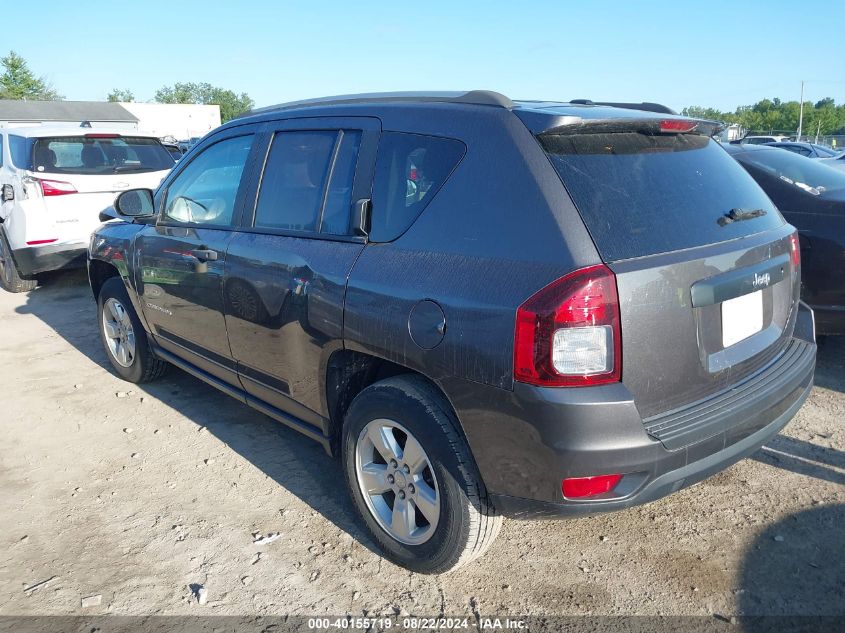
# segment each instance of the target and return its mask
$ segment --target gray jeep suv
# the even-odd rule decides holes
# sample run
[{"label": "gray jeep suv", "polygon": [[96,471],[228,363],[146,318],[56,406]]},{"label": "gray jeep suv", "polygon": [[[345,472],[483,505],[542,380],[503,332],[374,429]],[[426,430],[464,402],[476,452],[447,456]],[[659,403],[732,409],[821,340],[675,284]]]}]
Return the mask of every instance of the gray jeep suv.
[{"label": "gray jeep suv", "polygon": [[218,128],[193,147],[156,191],[125,191],[90,240],[89,276],[98,303],[101,337],[116,373],[130,381],[143,383],[175,365],[320,443],[341,460],[349,494],[363,522],[389,559],[418,572],[443,573],[480,556],[495,538],[502,517],[582,516],[648,502],[701,480],[753,452],[782,428],[798,410],[812,386],[815,356],[813,314],[799,299],[800,255],[796,234],[749,175],[710,137],[716,124],[679,117],[655,104],[516,102],[493,92],[360,95],[287,104],[258,111]]}]

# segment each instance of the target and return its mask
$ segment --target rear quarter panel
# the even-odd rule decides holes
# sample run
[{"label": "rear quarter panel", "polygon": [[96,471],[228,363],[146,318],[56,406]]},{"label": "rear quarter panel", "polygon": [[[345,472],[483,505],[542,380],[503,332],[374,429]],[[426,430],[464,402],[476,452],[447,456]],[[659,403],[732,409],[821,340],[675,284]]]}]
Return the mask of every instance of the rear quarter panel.
[{"label": "rear quarter panel", "polygon": [[[368,244],[352,271],[346,296],[344,336],[346,346],[413,368],[439,383],[460,412],[461,405],[445,383],[451,378],[508,390],[513,388],[512,369],[515,313],[518,306],[537,290],[573,269],[600,262],[592,241],[550,163],[529,131],[513,114],[500,108],[429,107],[419,114],[395,109],[392,116],[383,116],[383,129],[457,138],[467,145],[466,155],[440,191],[407,232],[392,243]],[[415,305],[426,298],[439,304],[445,313],[446,327],[442,342],[432,349],[421,349],[409,333],[409,317]]]}]

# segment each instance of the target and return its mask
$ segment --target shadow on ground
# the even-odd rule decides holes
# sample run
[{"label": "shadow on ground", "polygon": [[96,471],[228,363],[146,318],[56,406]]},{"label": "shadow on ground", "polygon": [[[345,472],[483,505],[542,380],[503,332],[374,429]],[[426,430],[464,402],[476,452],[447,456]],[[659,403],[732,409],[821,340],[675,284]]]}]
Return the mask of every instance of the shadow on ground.
[{"label": "shadow on ground", "polygon": [[[133,390],[142,391],[184,415],[199,427],[205,428],[267,475],[371,551],[379,552],[366,532],[358,525],[354,508],[346,493],[342,470],[338,461],[329,457],[318,444],[175,367],[171,367],[166,375],[156,382],[132,386]],[[111,366],[102,345],[97,326],[96,306],[84,271],[55,272],[44,277],[37,289],[29,293],[26,304],[17,309],[18,313],[35,315],[95,364],[110,372]]]},{"label": "shadow on ground", "polygon": [[[740,586],[739,607],[741,629],[747,631],[804,630],[841,630],[845,608],[845,505],[819,506],[791,515],[767,528],[756,538],[747,551],[739,575]],[[791,616],[795,620],[782,620],[782,616]],[[829,578],[838,578],[838,582],[831,583]],[[753,616],[767,616],[757,619]]]},{"label": "shadow on ground", "polygon": [[753,455],[753,459],[769,465],[784,469],[799,474],[838,484],[845,485],[845,452],[831,447],[825,447],[809,442],[778,434],[759,451]]}]

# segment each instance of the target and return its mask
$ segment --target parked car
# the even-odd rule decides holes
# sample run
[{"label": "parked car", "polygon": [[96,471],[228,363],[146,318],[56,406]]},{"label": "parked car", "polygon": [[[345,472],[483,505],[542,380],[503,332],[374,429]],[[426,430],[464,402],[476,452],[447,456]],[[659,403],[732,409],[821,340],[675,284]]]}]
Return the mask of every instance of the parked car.
[{"label": "parked car", "polygon": [[765,144],[777,142],[786,142],[790,140],[790,137],[779,135],[750,135],[730,142],[730,144]]},{"label": "parked car", "polygon": [[192,137],[189,139],[183,140],[176,142],[179,148],[183,154],[188,152],[200,139],[202,137]]},{"label": "parked car", "polygon": [[836,151],[828,147],[818,144],[803,142],[777,142],[775,143],[768,143],[767,145],[785,150],[810,158],[830,158],[837,155]]},{"label": "parked car", "polygon": [[820,159],[820,162],[825,165],[841,171],[845,171],[845,152],[840,152],[833,157],[829,158]]},{"label": "parked car", "polygon": [[726,149],[758,183],[784,216],[799,232],[802,257],[802,297],[814,310],[818,335],[845,334],[845,173],[830,169],[817,161],[768,146],[733,146]]},{"label": "parked car", "polygon": [[170,362],[311,438],[342,460],[347,489],[364,524],[389,559],[418,572],[439,574],[483,554],[499,530],[501,517],[581,516],[643,504],[695,483],[753,452],[780,430],[798,410],[812,386],[815,358],[812,311],[799,300],[800,256],[796,234],[757,185],[710,137],[716,125],[659,112],[584,103],[514,102],[495,92],[363,95],[283,105],[229,122],[203,139],[157,189],[121,193],[111,220],[92,235],[88,276],[98,302],[101,337],[115,373],[133,383],[157,378]]},{"label": "parked car", "polygon": [[171,156],[174,162],[178,162],[182,158],[183,154],[182,150],[177,144],[165,143],[163,141],[162,145],[168,152]]},{"label": "parked car", "polygon": [[128,135],[104,129],[42,126],[0,129],[0,184],[2,188],[2,203],[0,207],[0,286],[8,292],[23,292],[35,287],[37,273],[76,266],[84,267],[90,233],[99,224],[98,212],[112,204],[118,191],[139,187],[156,187],[175,163],[157,139],[137,134]]}]

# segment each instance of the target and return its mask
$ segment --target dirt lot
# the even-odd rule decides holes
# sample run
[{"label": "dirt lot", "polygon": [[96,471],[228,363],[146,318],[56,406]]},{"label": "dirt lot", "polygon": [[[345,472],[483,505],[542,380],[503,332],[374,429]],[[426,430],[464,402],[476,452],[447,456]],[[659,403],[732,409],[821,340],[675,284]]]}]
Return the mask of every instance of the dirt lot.
[{"label": "dirt lot", "polygon": [[[812,614],[845,615],[845,340],[831,341],[821,348],[816,389],[795,420],[766,448],[714,478],[659,502],[621,513],[567,522],[505,522],[500,538],[485,557],[468,568],[440,578],[412,574],[382,560],[356,521],[342,489],[340,469],[314,443],[177,370],[153,385],[138,387],[121,382],[108,370],[95,325],[95,306],[82,273],[56,274],[29,295],[0,294],[0,557],[0,615],[117,614],[452,614]],[[192,597],[190,584],[205,585],[209,601],[201,607]],[[253,532],[282,534],[268,546],[253,545]],[[81,608],[81,598],[101,594],[101,605]]]}]

